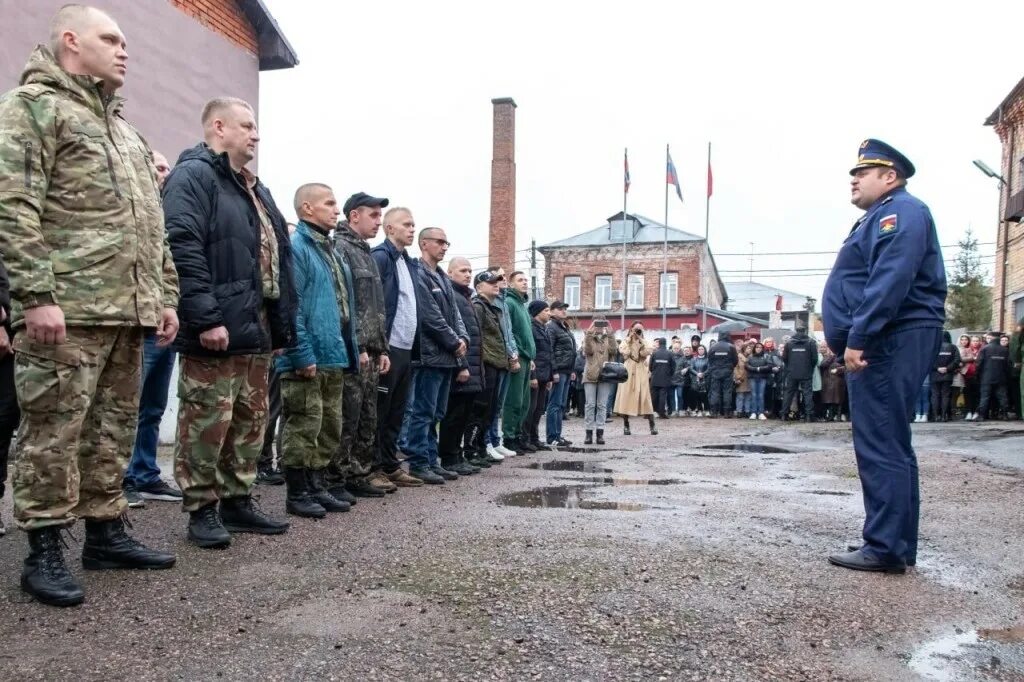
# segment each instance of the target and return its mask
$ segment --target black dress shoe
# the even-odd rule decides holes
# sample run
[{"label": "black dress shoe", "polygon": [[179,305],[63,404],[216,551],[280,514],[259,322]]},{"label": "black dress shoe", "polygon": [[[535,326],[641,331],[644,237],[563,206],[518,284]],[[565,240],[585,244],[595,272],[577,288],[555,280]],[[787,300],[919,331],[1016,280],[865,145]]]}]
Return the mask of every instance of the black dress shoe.
[{"label": "black dress shoe", "polygon": [[486,469],[491,468],[492,464],[487,458],[486,454],[482,455],[482,456],[478,454],[467,457],[468,464],[479,469]]},{"label": "black dress shoe", "polygon": [[[851,544],[846,547],[849,552],[855,552],[860,550],[863,546]],[[906,566],[911,567],[916,566],[916,558],[906,560]]]},{"label": "black dress shoe", "polygon": [[538,441],[533,441],[529,444],[537,451],[551,451],[552,448]]},{"label": "black dress shoe", "polygon": [[386,491],[372,485],[364,478],[354,480],[350,480],[345,486],[348,491],[356,497],[378,498],[386,496]]},{"label": "black dress shoe", "polygon": [[521,452],[529,453],[533,453],[537,452],[537,448],[529,442],[524,440],[518,440],[516,444],[515,450]]},{"label": "black dress shoe", "polygon": [[445,468],[441,466],[434,466],[430,468],[432,472],[446,480],[457,480],[459,477],[458,473]]},{"label": "black dress shoe", "polygon": [[479,473],[480,469],[468,463],[458,462],[450,467],[449,469],[460,476],[467,476]]},{"label": "black dress shoe", "polygon": [[882,561],[864,554],[862,550],[858,549],[844,554],[835,554],[828,557],[828,563],[853,570],[873,572],[881,572],[895,574],[903,574],[906,570],[906,563],[902,561],[896,563]]}]

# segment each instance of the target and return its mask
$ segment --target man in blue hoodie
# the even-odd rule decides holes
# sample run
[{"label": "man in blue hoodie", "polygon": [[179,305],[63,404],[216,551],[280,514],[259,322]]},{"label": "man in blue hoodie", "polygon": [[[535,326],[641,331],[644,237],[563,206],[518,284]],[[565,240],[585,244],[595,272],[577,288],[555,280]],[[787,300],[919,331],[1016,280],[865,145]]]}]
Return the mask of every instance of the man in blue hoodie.
[{"label": "man in blue hoodie", "polygon": [[337,499],[327,489],[324,472],[341,444],[343,396],[345,372],[356,369],[359,353],[355,330],[356,304],[351,273],[347,266],[334,252],[329,236],[340,212],[334,193],[328,185],[312,183],[301,186],[295,194],[294,205],[300,220],[291,239],[296,299],[296,337],[286,353],[276,359],[276,368],[280,375],[282,407],[281,454],[287,487],[286,510],[289,514],[311,518],[322,518],[329,512],[344,512],[350,509],[349,502]]}]

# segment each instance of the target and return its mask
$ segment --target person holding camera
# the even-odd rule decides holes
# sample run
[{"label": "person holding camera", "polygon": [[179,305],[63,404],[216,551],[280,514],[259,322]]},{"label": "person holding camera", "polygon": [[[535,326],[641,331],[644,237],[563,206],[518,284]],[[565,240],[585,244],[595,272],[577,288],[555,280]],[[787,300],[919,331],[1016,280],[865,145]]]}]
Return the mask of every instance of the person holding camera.
[{"label": "person holding camera", "polygon": [[624,435],[631,435],[629,416],[643,416],[648,418],[651,436],[658,434],[653,415],[654,411],[650,387],[650,373],[648,362],[651,351],[643,336],[644,330],[642,323],[636,321],[630,328],[625,339],[621,342],[619,348],[630,376],[618,391],[613,411],[623,417],[624,427]]},{"label": "person holding camera", "polygon": [[601,381],[601,371],[606,362],[615,362],[617,346],[607,320],[602,318],[596,318],[585,333],[582,352],[585,359],[582,381],[585,398],[584,417],[585,437],[584,444],[594,444],[594,429],[596,428],[596,444],[604,444],[604,427],[606,419],[608,398],[614,384],[610,381]]}]

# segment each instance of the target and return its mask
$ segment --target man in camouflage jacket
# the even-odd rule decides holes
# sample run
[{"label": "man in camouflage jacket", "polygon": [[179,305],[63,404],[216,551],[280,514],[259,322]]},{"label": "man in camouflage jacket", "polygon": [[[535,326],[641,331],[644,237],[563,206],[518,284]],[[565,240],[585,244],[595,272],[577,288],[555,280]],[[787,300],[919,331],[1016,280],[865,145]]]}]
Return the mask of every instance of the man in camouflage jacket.
[{"label": "man in camouflage jacket", "polygon": [[169,568],[175,556],[147,549],[126,535],[122,518],[126,505],[121,482],[135,434],[144,329],[154,329],[164,346],[174,340],[177,330],[178,281],[167,245],[151,152],[144,140],[121,116],[122,100],[114,94],[124,83],[127,56],[124,37],[114,19],[93,8],[69,5],[56,14],[52,27],[53,45],[34,50],[17,87],[0,98],[0,248],[10,273],[13,327],[17,330],[15,382],[23,413],[13,481],[16,521],[29,535],[30,552],[22,576],[22,588],[44,603],[67,606],[82,602],[84,594],[64,564],[58,531],[82,517],[87,521],[82,563],[87,568]]}]

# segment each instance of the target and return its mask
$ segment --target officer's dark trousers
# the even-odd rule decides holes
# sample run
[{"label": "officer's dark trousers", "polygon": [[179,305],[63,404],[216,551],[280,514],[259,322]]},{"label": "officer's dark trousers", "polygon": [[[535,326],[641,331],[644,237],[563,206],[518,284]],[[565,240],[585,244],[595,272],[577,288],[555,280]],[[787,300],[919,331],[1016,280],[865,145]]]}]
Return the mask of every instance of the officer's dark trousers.
[{"label": "officer's dark trousers", "polygon": [[[937,327],[917,327],[881,335],[866,345],[864,357],[868,364],[864,369],[847,375],[854,446],[863,493],[866,519],[863,527],[864,552],[883,561],[916,561],[920,497],[917,460],[911,444],[911,422],[917,394],[938,352],[941,339],[941,329]],[[836,349],[838,355],[846,349]]]},{"label": "officer's dark trousers", "polygon": [[276,442],[279,459],[281,450],[280,435],[278,427],[282,411],[282,402],[279,375],[272,362],[268,374],[268,418],[263,445],[258,462],[258,469],[268,471],[273,469],[274,446]]},{"label": "officer's dark trousers", "polygon": [[674,386],[666,386],[662,387],[652,387],[653,406],[656,413],[660,416],[665,416],[667,412],[671,407],[669,400],[670,395],[674,392]]},{"label": "officer's dark trousers", "polygon": [[936,419],[943,419],[951,416],[952,404],[952,379],[941,381],[932,381],[931,386],[931,409]]},{"label": "officer's dark trousers", "polygon": [[1006,381],[996,384],[981,384],[981,396],[978,409],[978,414],[982,417],[987,419],[990,418],[990,408],[994,395],[997,408],[997,414],[1005,412],[1009,407]]},{"label": "officer's dark trousers", "polygon": [[708,402],[710,411],[716,415],[724,414],[728,411],[732,411],[734,406],[734,389],[733,376],[731,373],[722,377],[708,376],[709,387],[708,394]]},{"label": "officer's dark trousers", "polygon": [[377,467],[385,473],[392,474],[401,466],[397,456],[397,440],[401,430],[411,386],[412,374],[412,350],[392,348],[389,353],[391,364],[389,372],[381,377],[377,391],[378,449]]},{"label": "officer's dark trousers", "polygon": [[20,414],[14,382],[14,357],[12,353],[7,353],[0,361],[0,499],[4,495],[8,464],[8,459],[12,437],[17,429],[20,418]]},{"label": "officer's dark trousers", "polygon": [[812,379],[799,379],[787,378],[786,383],[785,391],[782,403],[783,418],[788,412],[793,403],[793,399],[798,389],[802,396],[804,416],[809,418],[813,417],[814,409]]}]

